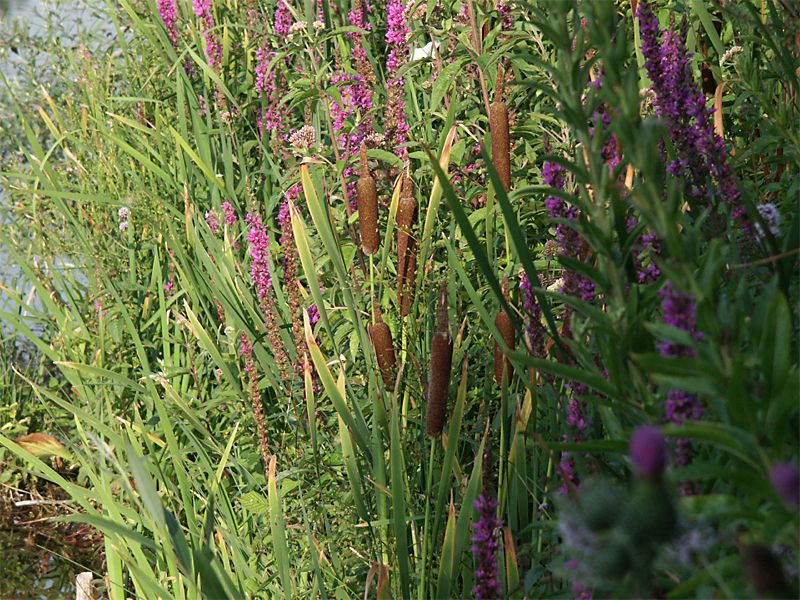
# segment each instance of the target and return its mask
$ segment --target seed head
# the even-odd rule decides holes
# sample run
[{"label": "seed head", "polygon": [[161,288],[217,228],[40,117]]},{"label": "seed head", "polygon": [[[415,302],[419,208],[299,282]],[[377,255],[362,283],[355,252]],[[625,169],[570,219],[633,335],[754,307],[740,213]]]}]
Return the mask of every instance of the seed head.
[{"label": "seed head", "polygon": [[501,66],[498,71],[494,100],[489,107],[490,112],[489,116],[491,136],[492,163],[506,192],[510,189],[511,183],[510,152],[509,121],[508,109],[502,97],[503,93],[503,70]]},{"label": "seed head", "polygon": [[376,183],[369,171],[366,152],[366,146],[362,143],[360,160],[361,164],[359,178],[357,182],[356,195],[357,201],[359,225],[363,249],[367,256],[377,251],[379,244],[377,213],[378,213]]}]

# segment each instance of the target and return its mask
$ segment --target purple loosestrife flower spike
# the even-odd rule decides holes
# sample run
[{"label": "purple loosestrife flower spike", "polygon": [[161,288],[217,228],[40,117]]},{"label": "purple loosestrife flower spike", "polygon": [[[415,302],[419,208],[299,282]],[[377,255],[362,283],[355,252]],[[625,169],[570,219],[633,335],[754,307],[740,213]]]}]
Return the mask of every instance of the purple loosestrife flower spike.
[{"label": "purple loosestrife flower spike", "polygon": [[498,572],[498,538],[502,524],[496,515],[498,504],[491,490],[491,452],[488,448],[483,457],[483,490],[480,496],[474,501],[473,505],[479,516],[477,521],[473,525],[474,533],[472,540],[471,550],[476,559],[475,584],[472,589],[473,595],[479,600],[500,598],[503,594]]},{"label": "purple loosestrife flower spike", "polygon": [[409,54],[409,50],[407,42],[411,33],[406,20],[406,8],[403,0],[387,0],[387,27],[386,40],[389,51],[386,64],[388,80],[388,96],[386,110],[386,137],[390,144],[403,156],[406,152],[404,146],[408,138],[409,129],[405,112],[405,87],[403,77],[396,76],[400,69],[405,63]]},{"label": "purple loosestrife flower spike", "polygon": [[770,480],[774,488],[786,506],[793,509],[800,507],[800,471],[795,465],[788,463],[780,463],[774,465],[770,472]]},{"label": "purple loosestrife flower spike", "polygon": [[655,105],[658,116],[663,120],[669,136],[676,148],[677,158],[667,166],[671,173],[685,177],[690,195],[697,199],[706,198],[710,191],[707,186],[707,176],[712,179],[716,187],[715,192],[720,199],[731,207],[733,217],[741,223],[746,223],[746,212],[740,201],[740,192],[733,173],[728,162],[724,142],[713,129],[712,112],[707,106],[705,97],[694,79],[690,65],[691,53],[687,52],[685,45],[685,25],[677,32],[673,22],[669,31],[662,32],[657,18],[649,0],[640,0],[637,15],[640,21],[641,49],[645,59],[645,66],[655,94]]},{"label": "purple loosestrife flower spike", "polygon": [[205,41],[205,51],[209,66],[214,70],[218,72],[221,67],[222,59],[222,46],[218,34],[214,31],[215,25],[211,0],[193,0],[193,8],[195,15],[200,22],[200,29]]},{"label": "purple loosestrife flower spike", "polygon": [[232,205],[229,201],[224,201],[221,206],[223,212],[224,218],[224,222],[228,225],[233,225],[236,221],[236,217],[234,209]]},{"label": "purple loosestrife flower spike", "polygon": [[630,441],[630,455],[636,471],[639,475],[649,479],[657,479],[661,477],[667,464],[667,452],[665,440],[660,430],[653,426],[642,426],[635,430]]},{"label": "purple loosestrife flower spike", "polygon": [[172,44],[173,48],[177,47],[178,37],[178,33],[176,25],[176,15],[175,0],[158,0],[157,5],[158,10],[168,36]]},{"label": "purple loosestrife flower spike", "polygon": [[[668,280],[660,291],[662,302],[662,318],[664,323],[688,332],[696,339],[702,339],[702,334],[696,330],[696,309],[694,297],[675,288],[672,282]],[[665,414],[668,420],[677,424],[682,424],[688,421],[699,420],[703,414],[703,408],[696,396],[682,390],[668,390],[665,405]],[[696,356],[694,349],[688,346],[673,342],[659,342],[658,347],[659,353],[664,357],[692,358]],[[691,443],[687,440],[678,440],[678,464],[685,465],[690,462],[692,453]]]},{"label": "purple loosestrife flower spike", "polygon": [[[558,255],[578,259],[586,252],[585,242],[573,226],[566,223],[557,223],[555,227],[557,248]],[[585,301],[590,301],[594,299],[594,284],[588,279],[569,269],[565,269],[563,277],[564,282],[563,293],[569,295],[577,297]],[[545,199],[545,206],[551,219],[559,219],[576,222],[579,214],[577,207],[568,205],[564,200],[557,196],[551,196]],[[564,169],[559,164],[552,162],[546,162],[542,169],[542,179],[544,184],[560,190],[564,188],[565,178]]]},{"label": "purple loosestrife flower spike", "polygon": [[525,327],[528,348],[533,356],[538,357],[544,357],[545,334],[545,330],[541,320],[542,318],[542,311],[534,292],[532,284],[526,273],[523,273],[520,288],[522,292],[523,300],[523,307],[528,317],[528,321]]},{"label": "purple loosestrife flower spike", "polygon": [[250,228],[248,236],[249,253],[252,261],[250,271],[252,282],[256,289],[258,299],[262,302],[267,298],[272,283],[269,268],[269,237],[266,228],[258,215],[251,213],[247,215],[246,221]]}]

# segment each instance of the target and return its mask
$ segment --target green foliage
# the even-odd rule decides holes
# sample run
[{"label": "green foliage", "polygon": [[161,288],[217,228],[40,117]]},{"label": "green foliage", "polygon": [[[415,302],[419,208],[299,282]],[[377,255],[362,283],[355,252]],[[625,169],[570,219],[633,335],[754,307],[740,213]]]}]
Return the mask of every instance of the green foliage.
[{"label": "green foliage", "polygon": [[[477,581],[470,546],[479,494],[498,498],[499,577],[507,597],[560,597],[581,585],[601,596],[741,597],[750,593],[738,546],[758,542],[796,553],[798,519],[768,482],[772,465],[798,459],[797,265],[798,243],[797,46],[788,44],[789,11],[772,2],[720,7],[701,1],[672,3],[688,20],[687,44],[719,84],[727,154],[754,229],[742,229],[714,194],[698,201],[666,167],[677,151],[662,120],[641,101],[647,84],[637,22],[628,3],[516,2],[504,27],[504,6],[462,3],[415,2],[408,10],[411,49],[439,40],[441,56],[405,63],[397,73],[387,73],[386,6],[376,3],[364,35],[346,21],[350,3],[290,2],[292,33],[273,34],[274,3],[216,0],[213,13],[224,58],[218,69],[206,62],[203,28],[188,1],[178,1],[179,42],[173,46],[153,0],[121,0],[102,9],[117,33],[112,52],[60,51],[72,74],[35,97],[10,92],[6,107],[18,123],[19,154],[3,161],[8,218],[15,230],[4,246],[32,290],[30,298],[10,289],[1,316],[12,332],[36,347],[36,361],[26,369],[0,354],[0,455],[7,484],[34,476],[56,483],[69,495],[73,520],[89,524],[104,536],[108,597],[418,597],[467,597]],[[363,255],[352,210],[357,150],[343,143],[372,121],[376,134],[387,134],[387,82],[399,79],[410,132],[406,146],[369,138],[369,167],[379,186],[382,244],[376,255]],[[691,445],[692,461],[678,459],[658,484],[631,478],[626,450],[632,430],[643,423],[666,422],[665,403],[674,391],[695,395],[704,408],[701,419],[663,425],[664,434],[681,451]],[[444,281],[454,360],[444,435],[425,436],[426,391],[439,285]],[[489,108],[499,70],[511,118],[513,187],[506,193],[491,162]],[[398,201],[411,192],[421,212],[412,235],[419,262],[409,281],[410,312],[403,317],[396,248]],[[384,385],[367,330],[379,311],[393,334],[397,363],[395,385]],[[32,432],[50,432],[68,446],[71,460],[61,471],[13,439]],[[694,301],[695,331],[664,322],[662,300],[667,281]],[[372,70],[374,108],[337,115],[364,69]],[[512,380],[497,386],[490,348],[495,342],[515,366]],[[768,232],[756,206],[773,202],[784,219],[777,233]],[[516,325],[516,346],[508,348],[494,321],[502,308]],[[575,231],[583,249],[577,256],[552,251],[564,230]],[[592,296],[581,298],[558,283],[571,275],[591,284]],[[252,217],[259,217],[269,233],[268,253],[258,254]],[[563,188],[543,184],[543,172],[557,164],[566,172]],[[548,198],[575,208],[573,219],[549,215]],[[273,77],[280,91],[274,98],[257,90],[258,77]],[[305,125],[314,129],[308,148],[287,135]],[[269,131],[269,111],[280,114],[285,131]],[[663,356],[665,342],[687,350],[680,356]],[[652,281],[638,277],[647,264],[659,267]],[[608,169],[609,144],[620,156],[619,166]],[[658,252],[642,247],[643,233],[658,241]],[[263,266],[272,278],[268,289],[257,274]],[[541,329],[541,348],[528,335],[531,328]],[[520,276],[534,283],[528,298]],[[361,38],[366,66],[356,59]]]}]

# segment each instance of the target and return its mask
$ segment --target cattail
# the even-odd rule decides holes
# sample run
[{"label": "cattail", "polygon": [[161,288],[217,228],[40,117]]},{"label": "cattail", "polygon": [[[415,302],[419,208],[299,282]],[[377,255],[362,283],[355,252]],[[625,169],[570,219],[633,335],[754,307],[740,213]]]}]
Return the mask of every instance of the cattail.
[{"label": "cattail", "polygon": [[360,173],[356,188],[359,225],[363,251],[368,255],[372,254],[377,251],[379,245],[378,222],[378,212],[376,182],[370,173],[367,161],[366,146],[362,143],[360,153]]},{"label": "cattail", "polygon": [[452,361],[452,335],[448,316],[446,298],[447,286],[446,282],[442,282],[439,301],[437,309],[437,327],[432,339],[429,375],[427,394],[427,418],[426,431],[428,436],[435,436],[441,433],[444,423]]},{"label": "cattail", "polygon": [[410,314],[411,306],[412,305],[415,291],[415,286],[417,263],[417,258],[416,241],[410,238],[407,252],[409,255],[403,278],[398,287],[398,301],[400,305],[400,314],[404,317]]},{"label": "cattail", "polygon": [[494,99],[489,108],[489,115],[491,138],[492,163],[506,192],[510,189],[511,183],[510,152],[509,123],[508,109],[503,99],[503,67],[498,67],[497,79],[494,92]]},{"label": "cattail", "polygon": [[398,204],[396,220],[398,229],[397,238],[397,263],[398,285],[402,285],[405,273],[407,269],[409,258],[409,243],[411,239],[411,233],[416,221],[417,211],[417,204],[413,196],[411,179],[407,175],[404,179],[401,196]]},{"label": "cattail", "polygon": [[375,351],[382,378],[386,387],[390,388],[394,383],[396,359],[391,332],[387,324],[382,321],[380,309],[374,301],[376,319],[375,323],[368,326],[368,332]]},{"label": "cattail", "polygon": [[[505,371],[506,380],[510,381],[513,375],[513,367],[509,359],[505,357],[504,351],[499,344],[495,340],[494,347],[494,373],[497,384],[501,386]],[[495,325],[499,331],[506,345],[513,350],[515,345],[515,331],[513,323],[509,315],[505,310],[501,310],[497,315],[495,319]]]}]

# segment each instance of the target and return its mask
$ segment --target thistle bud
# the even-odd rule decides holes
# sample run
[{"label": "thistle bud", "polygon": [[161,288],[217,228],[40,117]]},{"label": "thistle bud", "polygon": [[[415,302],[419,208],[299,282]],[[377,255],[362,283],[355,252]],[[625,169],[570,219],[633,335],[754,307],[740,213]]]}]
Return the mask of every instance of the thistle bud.
[{"label": "thistle bud", "polygon": [[449,320],[447,313],[446,292],[446,282],[443,282],[440,293],[439,303],[437,309],[437,327],[432,339],[427,399],[427,416],[426,431],[428,436],[435,436],[441,433],[444,425],[452,360],[452,338]]},{"label": "thistle bud", "polygon": [[367,161],[366,146],[362,143],[360,153],[360,171],[356,189],[359,227],[363,251],[369,255],[377,251],[379,245],[377,192],[375,180],[370,174]]},{"label": "thistle bud", "polygon": [[489,115],[491,138],[491,157],[493,166],[497,172],[503,187],[507,193],[511,186],[509,119],[507,106],[503,100],[503,68],[499,67],[495,88],[494,99],[489,108]]},{"label": "thistle bud", "polygon": [[368,326],[368,333],[373,345],[383,381],[386,387],[389,388],[394,384],[396,357],[391,332],[387,324],[382,321],[380,310],[376,305],[376,322]]}]

